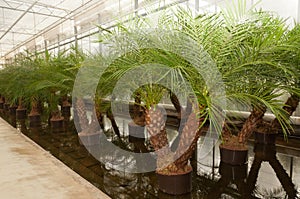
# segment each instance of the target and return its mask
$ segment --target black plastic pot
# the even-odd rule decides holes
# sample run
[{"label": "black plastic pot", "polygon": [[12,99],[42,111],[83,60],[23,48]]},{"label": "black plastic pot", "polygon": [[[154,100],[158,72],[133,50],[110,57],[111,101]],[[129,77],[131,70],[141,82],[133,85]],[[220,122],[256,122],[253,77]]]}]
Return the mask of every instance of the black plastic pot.
[{"label": "black plastic pot", "polygon": [[262,144],[275,144],[277,135],[277,133],[265,133],[255,132],[255,143]]},{"label": "black plastic pot", "polygon": [[28,115],[29,121],[29,127],[40,127],[41,125],[41,118],[40,114],[30,115],[30,114]]},{"label": "black plastic pot", "polygon": [[16,109],[16,119],[19,120],[25,120],[26,118],[26,111],[28,111],[24,108],[22,109]]},{"label": "black plastic pot", "polygon": [[52,133],[53,132],[55,133],[64,132],[64,119],[63,117],[60,119],[54,119],[56,120],[50,119]]},{"label": "black plastic pot", "polygon": [[66,117],[70,117],[71,113],[70,111],[71,107],[72,106],[62,106],[61,109],[62,115]]},{"label": "black plastic pot", "polygon": [[265,144],[255,143],[253,151],[255,152],[255,157],[256,157],[264,161],[268,161],[276,158],[276,145],[274,144]]},{"label": "black plastic pot", "polygon": [[192,170],[187,173],[183,174],[176,174],[170,175],[162,174],[157,172],[156,174],[159,188],[162,192],[174,195],[178,195],[185,194],[191,192],[192,188]]},{"label": "black plastic pot", "polygon": [[9,109],[9,113],[14,116],[16,116],[16,112],[17,106],[10,106]]},{"label": "black plastic pot", "polygon": [[135,124],[132,122],[128,124],[129,138],[129,142],[133,143],[136,142],[144,142],[145,138],[144,132],[145,128],[144,126],[140,126]]},{"label": "black plastic pot", "polygon": [[242,165],[247,163],[248,159],[248,149],[240,150],[236,150],[225,148],[221,146],[219,147],[220,151],[221,161],[222,162],[232,165]]},{"label": "black plastic pot", "polygon": [[232,180],[233,181],[240,179],[244,179],[247,178],[248,164],[236,165],[227,164],[227,163],[221,161],[219,167],[219,172],[221,176]]},{"label": "black plastic pot", "polygon": [[4,103],[4,109],[5,111],[9,111],[10,104],[8,103]]}]

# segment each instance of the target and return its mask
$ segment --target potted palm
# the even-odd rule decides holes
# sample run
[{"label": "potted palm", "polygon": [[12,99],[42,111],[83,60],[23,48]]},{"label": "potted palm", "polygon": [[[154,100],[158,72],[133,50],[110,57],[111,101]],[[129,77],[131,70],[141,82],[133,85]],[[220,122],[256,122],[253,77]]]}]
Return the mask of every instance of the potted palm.
[{"label": "potted palm", "polygon": [[16,72],[12,74],[11,79],[10,77],[10,82],[7,86],[12,92],[13,100],[14,98],[17,102],[16,117],[18,120],[24,120],[26,117],[26,113],[29,102],[27,96],[28,91],[27,91],[29,84],[31,80],[29,76],[32,71],[30,67],[32,66],[25,65],[23,59],[17,59],[18,60],[15,60],[16,67],[15,65]]},{"label": "potted palm", "polygon": [[[284,104],[278,99],[291,84],[294,80],[294,72],[289,63],[282,60],[282,53],[278,52],[280,50],[288,50],[288,47],[283,45],[285,41],[285,36],[288,29],[283,20],[267,12],[250,10],[246,9],[245,2],[239,1],[239,6],[233,5],[232,9],[228,8],[220,13],[213,15],[201,15],[193,19],[190,15],[182,10],[177,17],[183,31],[200,43],[215,61],[226,86],[226,93],[229,104],[235,105],[239,104],[250,113],[241,129],[236,133],[229,129],[227,123],[224,123],[224,127],[221,134],[222,142],[220,146],[222,161],[225,155],[229,159],[224,161],[231,164],[242,164],[246,162],[247,158],[247,140],[252,134],[258,124],[262,122],[264,115],[266,111],[273,113],[279,122],[283,129],[284,134],[287,135],[289,124],[287,114],[284,108]],[[236,155],[242,158],[238,161],[234,160]],[[235,109],[233,106],[226,109]],[[235,117],[242,117],[238,115]]]},{"label": "potted palm", "polygon": [[[77,87],[73,89],[72,98],[74,110],[74,121],[76,128],[78,132],[79,142],[89,149],[92,147],[98,147],[100,144],[100,137],[102,134],[102,130],[100,128],[98,120],[102,113],[101,106],[101,101],[99,95],[89,96],[86,88],[90,87],[90,82],[94,82],[91,79],[94,77],[95,71],[98,71],[94,68],[95,60],[89,59],[84,62],[85,64],[81,67],[87,67],[89,70],[82,70],[86,72],[80,78],[75,80],[81,83]],[[88,117],[89,111],[91,116],[89,121]],[[94,103],[97,107],[91,107]],[[87,79],[91,80],[91,81],[86,81]]]},{"label": "potted palm", "polygon": [[[287,91],[290,95],[286,101],[283,109],[287,112],[288,116],[292,116],[293,113],[296,109],[299,103],[299,59],[300,29],[300,25],[296,24],[292,30],[289,30],[284,41],[279,47],[277,51],[279,55],[280,62],[288,63],[293,68],[294,72],[294,76],[291,81],[289,85],[282,89]],[[255,136],[256,142],[260,143],[273,144],[275,143],[276,136],[280,128],[280,121],[276,118],[270,122],[264,124],[266,127],[259,126],[259,130],[267,132],[268,133],[262,133],[256,132]]]},{"label": "potted palm", "polygon": [[[227,32],[230,36],[223,51],[218,58],[221,65],[220,70],[223,76],[227,89],[227,97],[234,103],[239,103],[249,108],[250,114],[237,135],[233,135],[226,127],[223,129],[222,136],[223,143],[220,145],[221,155],[221,161],[232,164],[244,164],[247,160],[247,141],[254,131],[259,123],[263,122],[263,117],[267,110],[274,114],[282,127],[286,135],[290,126],[286,112],[283,108],[283,103],[276,98],[284,94],[282,90],[288,86],[293,79],[294,74],[289,65],[279,60],[279,56],[276,52],[277,48],[281,45],[286,34],[287,28],[282,19],[273,16],[269,13],[261,11],[251,12],[244,16],[243,21],[231,22]],[[282,75],[278,79],[278,74]],[[258,26],[260,27],[258,32]]]},{"label": "potted palm", "polygon": [[253,162],[246,182],[247,182],[247,187],[248,187],[246,196],[249,198],[253,193],[254,195],[254,190],[259,187],[254,186],[256,185],[256,184],[259,172],[262,162],[268,162],[273,169],[282,186],[286,192],[289,198],[297,198],[297,191],[291,179],[280,162],[276,156],[276,148],[275,144],[268,144],[256,143],[254,147],[254,152],[255,154]]},{"label": "potted palm", "polygon": [[[64,118],[61,116],[61,112],[58,106],[59,100],[66,90],[70,89],[69,82],[74,80],[74,76],[70,76],[66,75],[66,70],[68,73],[72,73],[66,69],[70,68],[68,57],[65,51],[59,52],[56,56],[52,56],[46,51],[44,56],[45,56],[44,60],[39,68],[35,71],[38,75],[39,78],[35,78],[33,83],[31,84],[31,88],[40,96],[46,101],[48,105],[49,117],[49,122],[51,126],[54,131],[63,131],[63,122]],[[36,101],[34,101],[33,107],[36,108]],[[34,97],[33,100],[37,100]],[[73,65],[70,66],[73,67]]]},{"label": "potted palm", "polygon": [[[169,35],[165,32],[158,31],[150,34],[139,29],[130,30],[122,26],[123,35],[114,35],[113,39],[108,41],[112,52],[118,52],[126,49],[125,54],[121,54],[117,61],[114,61],[109,70],[112,73],[106,72],[108,81],[113,88],[119,80],[118,89],[124,89],[133,93],[137,93],[140,99],[135,100],[139,106],[143,106],[145,117],[146,128],[150,138],[150,143],[154,150],[157,156],[156,167],[156,171],[159,187],[161,191],[171,194],[183,194],[191,191],[191,180],[192,168],[189,160],[194,151],[199,137],[201,133],[201,128],[207,119],[215,119],[214,105],[211,101],[209,91],[197,69],[193,68],[193,65],[183,58],[186,49],[181,49],[175,44],[182,44],[181,38],[177,35]],[[178,146],[172,149],[166,128],[164,110],[159,103],[163,95],[172,97],[171,101],[176,104],[175,109],[181,112],[181,118],[186,111],[186,122],[184,122],[179,139]],[[192,103],[191,110],[185,110],[181,108],[182,102],[188,98],[191,93],[186,93],[181,87],[186,78],[197,93]],[[117,91],[115,92],[117,99],[132,101],[125,93]],[[179,25],[176,21],[169,25],[170,31],[174,31],[174,26]],[[166,70],[157,67],[157,64],[168,66]],[[126,72],[129,72],[130,76],[125,76]],[[179,99],[174,101],[174,95]],[[142,27],[141,23],[139,25],[134,27]],[[134,48],[140,45],[140,49]],[[197,53],[203,53],[200,49]],[[129,79],[135,79],[134,83]],[[146,43],[142,38],[147,39]],[[165,24],[160,24],[165,28]],[[134,44],[133,48],[129,44]],[[178,53],[172,53],[173,50]],[[179,107],[176,101],[179,101]],[[167,80],[163,79],[167,76]],[[174,82],[174,84],[169,83]]]}]

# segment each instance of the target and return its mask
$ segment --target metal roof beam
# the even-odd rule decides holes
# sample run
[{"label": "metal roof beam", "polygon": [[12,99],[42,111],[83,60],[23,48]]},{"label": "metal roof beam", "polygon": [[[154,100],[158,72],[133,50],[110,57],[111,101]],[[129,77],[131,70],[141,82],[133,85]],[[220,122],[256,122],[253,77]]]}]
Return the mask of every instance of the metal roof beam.
[{"label": "metal roof beam", "polygon": [[[65,18],[60,16],[49,14],[39,12],[29,11],[28,9],[27,13],[36,14],[50,17],[54,17],[62,19]],[[5,9],[16,11],[24,12],[27,10],[21,9],[8,7],[2,6],[0,6],[0,8]]]},{"label": "metal roof beam", "polygon": [[24,16],[37,2],[36,0],[33,4],[32,2],[32,5],[28,7],[28,9],[24,11],[20,17],[7,29],[5,33],[1,35],[0,40],[15,26]]},{"label": "metal roof beam", "polygon": [[[54,6],[50,4],[45,4],[37,1],[35,5],[47,8],[50,8],[63,11],[67,13],[69,13],[72,11],[64,8],[62,8],[55,6]],[[30,2],[21,0],[3,0],[6,1],[13,3],[26,4],[30,4]]]},{"label": "metal roof beam", "polygon": [[[11,31],[11,33],[19,34],[28,35],[36,35],[33,33],[21,32],[15,31]],[[4,32],[6,31],[0,30],[0,32]]]}]

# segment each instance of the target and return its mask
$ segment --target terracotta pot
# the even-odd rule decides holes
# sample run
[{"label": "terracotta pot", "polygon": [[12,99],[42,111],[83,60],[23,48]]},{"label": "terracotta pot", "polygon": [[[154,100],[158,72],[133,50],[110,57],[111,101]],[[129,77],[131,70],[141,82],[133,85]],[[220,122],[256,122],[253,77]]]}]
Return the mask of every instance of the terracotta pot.
[{"label": "terracotta pot", "polygon": [[92,133],[88,133],[82,132],[78,133],[79,139],[79,143],[82,145],[86,146],[90,146],[99,145],[100,143],[100,139],[102,134],[99,130],[98,132]]},{"label": "terracotta pot", "polygon": [[255,143],[264,144],[275,144],[277,135],[277,133],[265,133],[255,132]]},{"label": "terracotta pot", "polygon": [[32,127],[37,127],[41,126],[41,118],[40,114],[30,115],[30,114],[28,115],[29,121],[29,126]]},{"label": "terracotta pot", "polygon": [[191,192],[192,188],[192,170],[190,170],[190,171],[184,174],[174,174],[170,175],[162,174],[158,172],[156,174],[159,188],[162,192],[174,195],[178,195],[185,194]]},{"label": "terracotta pot", "polygon": [[144,132],[145,128],[144,126],[140,126],[135,124],[132,122],[128,124],[129,138],[129,142],[133,143],[136,142],[144,142],[145,138],[145,136]]},{"label": "terracotta pot", "polygon": [[26,111],[28,111],[24,108],[22,109],[16,109],[16,119],[18,120],[22,120],[26,119]]},{"label": "terracotta pot", "polygon": [[64,119],[63,117],[60,119],[50,119],[51,128],[52,132],[56,133],[60,132],[64,132]]},{"label": "terracotta pot", "polygon": [[222,162],[232,165],[242,165],[247,163],[248,159],[248,149],[241,150],[237,150],[225,148],[221,146],[219,147],[220,151],[221,161]]}]

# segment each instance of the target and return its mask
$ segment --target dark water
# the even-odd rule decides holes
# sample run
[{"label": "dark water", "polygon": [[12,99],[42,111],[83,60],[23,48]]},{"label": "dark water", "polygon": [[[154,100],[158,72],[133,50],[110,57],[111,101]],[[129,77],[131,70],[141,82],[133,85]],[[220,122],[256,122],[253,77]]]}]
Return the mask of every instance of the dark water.
[{"label": "dark water", "polygon": [[[153,199],[157,198],[166,199],[176,198],[180,199],[217,198],[297,198],[297,190],[300,183],[300,155],[299,151],[282,147],[258,145],[250,146],[248,160],[248,164],[241,166],[233,166],[219,162],[219,154],[217,144],[205,157],[201,157],[200,148],[191,162],[193,166],[193,191],[189,194],[178,196],[173,196],[160,192],[157,187],[156,176],[154,172],[139,174],[132,174],[112,169],[107,165],[100,162],[90,155],[87,149],[79,143],[78,136],[72,122],[65,120],[65,131],[53,133],[44,122],[42,127],[34,128],[28,128],[27,121],[16,121],[14,117],[2,114],[2,117],[18,128],[26,135],[60,160],[80,175],[111,197],[116,199],[149,198]],[[121,142],[112,134],[107,131],[106,136],[115,144],[128,150],[137,151],[139,146],[148,147],[146,142],[139,145],[135,145],[129,142],[126,130],[127,122],[119,118],[119,123],[120,129],[123,133]],[[201,138],[198,144],[201,145]]]}]

